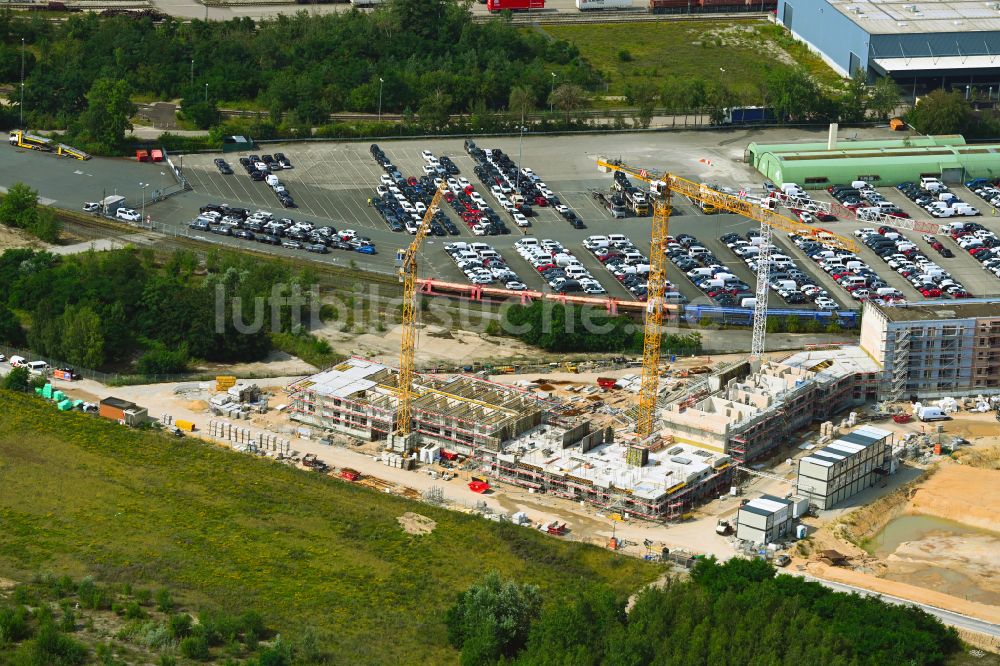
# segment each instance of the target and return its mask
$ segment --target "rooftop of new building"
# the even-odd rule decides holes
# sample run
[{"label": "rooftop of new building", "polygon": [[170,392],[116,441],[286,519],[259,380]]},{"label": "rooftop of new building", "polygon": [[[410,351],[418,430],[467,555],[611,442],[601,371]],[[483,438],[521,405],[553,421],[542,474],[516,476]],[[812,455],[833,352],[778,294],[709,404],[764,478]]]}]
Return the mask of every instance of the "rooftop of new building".
[{"label": "rooftop of new building", "polygon": [[680,489],[686,484],[701,480],[729,466],[730,456],[684,444],[673,444],[649,453],[648,462],[642,466],[629,464],[626,459],[629,444],[616,442],[600,444],[586,451],[578,445],[562,448],[561,440],[566,430],[548,425],[541,425],[506,443],[501,458],[516,458],[522,464],[533,466],[553,476],[567,476],[604,489],[615,488],[632,492],[633,496],[646,500],[653,500]]},{"label": "rooftop of new building", "polygon": [[916,34],[981,32],[1000,31],[1000,13],[995,2],[934,0],[826,0],[830,5],[864,30],[870,34]]},{"label": "rooftop of new building", "polygon": [[[498,427],[507,420],[537,412],[547,404],[520,388],[498,384],[479,378],[464,376],[437,377],[418,375],[414,377],[414,396],[411,409],[416,416],[422,413],[442,416],[487,427]],[[398,401],[398,371],[394,368],[367,359],[352,357],[333,367],[292,384],[289,389],[292,393],[308,391],[320,396],[374,404],[386,410],[394,409]]]},{"label": "rooftop of new building", "polygon": [[934,321],[979,318],[1000,318],[1000,299],[994,298],[983,298],[981,299],[967,299],[960,301],[951,300],[943,302],[917,302],[889,307],[868,303],[866,307],[874,308],[892,322],[917,321]]},{"label": "rooftop of new building", "polygon": [[854,374],[873,374],[881,371],[881,366],[859,346],[853,345],[847,345],[834,348],[818,350],[809,350],[796,353],[782,360],[782,364],[804,369],[812,373],[816,380],[822,383]]},{"label": "rooftop of new building", "polygon": [[834,440],[822,448],[813,451],[807,456],[801,458],[799,462],[808,462],[824,467],[830,467],[857,454],[878,443],[888,440],[892,437],[892,432],[867,425],[858,428]]},{"label": "rooftop of new building", "polygon": [[791,500],[770,495],[765,494],[760,497],[749,500],[746,504],[742,505],[739,510],[764,516],[768,516],[773,515],[789,508],[792,504]]}]

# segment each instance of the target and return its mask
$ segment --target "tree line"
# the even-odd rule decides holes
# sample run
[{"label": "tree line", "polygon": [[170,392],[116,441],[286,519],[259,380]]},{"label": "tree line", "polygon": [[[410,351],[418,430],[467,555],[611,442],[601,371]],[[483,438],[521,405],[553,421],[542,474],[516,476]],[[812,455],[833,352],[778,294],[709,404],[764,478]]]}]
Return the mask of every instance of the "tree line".
[{"label": "tree line", "polygon": [[[537,300],[528,305],[513,304],[503,310],[501,320],[491,324],[486,333],[497,335],[510,335],[530,345],[552,352],[622,352],[641,353],[643,349],[644,330],[642,325],[626,315],[608,315],[596,309]],[[664,352],[685,355],[699,354],[701,349],[700,333],[692,332],[687,334],[663,334],[661,339]]]},{"label": "tree line", "polygon": [[184,372],[192,359],[223,362],[262,360],[276,344],[297,344],[302,339],[329,355],[330,347],[304,330],[315,304],[305,300],[299,308],[293,297],[296,291],[304,293],[316,280],[309,270],[295,271],[277,262],[268,262],[244,255],[211,253],[203,267],[193,253],[179,250],[160,262],[151,250],[124,249],[97,253],[93,251],[64,257],[27,249],[12,249],[0,254],[0,283],[6,287],[0,294],[0,343],[18,346],[26,343],[35,353],[85,368],[131,370],[150,375]]},{"label": "tree line", "polygon": [[762,560],[733,559],[721,565],[712,558],[698,562],[689,580],[670,578],[664,586],[647,588],[639,594],[633,607],[626,611],[626,601],[605,587],[582,585],[568,600],[547,604],[536,587],[502,579],[495,571],[460,596],[445,617],[450,643],[459,650],[462,666],[483,666],[495,664],[596,666],[602,664],[618,666],[674,665],[679,666],[743,666],[750,664],[852,666],[899,664],[924,665],[944,664],[961,646],[956,631],[917,607],[888,604],[880,599],[836,592],[797,576],[776,575],[773,566]]},{"label": "tree line", "polygon": [[[148,17],[100,17],[93,13],[75,14],[58,23],[0,13],[0,67],[0,80],[18,82],[21,39],[26,39],[24,110],[30,127],[65,128],[103,147],[121,137],[134,110],[129,100],[135,94],[161,99],[182,98],[186,114],[205,127],[218,119],[213,110],[219,102],[248,104],[268,111],[276,119],[286,116],[291,126],[307,128],[326,123],[333,111],[409,113],[426,118],[429,124],[443,124],[450,113],[468,113],[505,107],[514,84],[529,88],[539,104],[546,100],[551,88],[551,72],[556,72],[560,83],[590,86],[598,76],[568,42],[552,40],[534,31],[522,31],[500,19],[484,23],[473,22],[467,5],[456,0],[391,0],[373,12],[350,11],[317,16],[307,12],[256,22],[248,17],[221,22],[163,20],[155,23]],[[19,92],[10,95],[13,103],[19,103]]]}]

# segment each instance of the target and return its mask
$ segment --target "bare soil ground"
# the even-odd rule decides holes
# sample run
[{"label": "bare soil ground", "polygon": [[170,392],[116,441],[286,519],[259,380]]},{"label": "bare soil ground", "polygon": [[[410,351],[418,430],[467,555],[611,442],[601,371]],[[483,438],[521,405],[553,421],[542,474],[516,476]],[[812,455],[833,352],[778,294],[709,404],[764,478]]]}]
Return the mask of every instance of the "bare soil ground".
[{"label": "bare soil ground", "polygon": [[25,231],[0,225],[0,252],[9,249],[21,248],[44,249],[50,246],[45,243],[32,236]]},{"label": "bare soil ground", "polygon": [[422,515],[412,512],[406,512],[397,518],[397,520],[404,531],[413,535],[420,535],[429,534],[434,530],[437,525],[436,521]]}]

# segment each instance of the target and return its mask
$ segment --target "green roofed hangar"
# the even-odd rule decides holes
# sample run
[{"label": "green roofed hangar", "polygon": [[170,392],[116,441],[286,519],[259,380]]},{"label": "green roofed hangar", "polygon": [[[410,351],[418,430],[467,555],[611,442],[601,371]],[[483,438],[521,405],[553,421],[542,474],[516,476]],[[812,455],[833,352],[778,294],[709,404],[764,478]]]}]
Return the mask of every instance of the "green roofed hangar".
[{"label": "green roofed hangar", "polygon": [[958,183],[975,178],[1000,179],[1000,145],[968,145],[960,135],[917,136],[886,140],[838,141],[834,125],[827,143],[765,144],[750,143],[744,159],[774,184],[795,183],[804,188],[824,188],[832,184],[865,181],[877,186],[886,186],[918,180],[922,176],[939,178],[946,183]]}]

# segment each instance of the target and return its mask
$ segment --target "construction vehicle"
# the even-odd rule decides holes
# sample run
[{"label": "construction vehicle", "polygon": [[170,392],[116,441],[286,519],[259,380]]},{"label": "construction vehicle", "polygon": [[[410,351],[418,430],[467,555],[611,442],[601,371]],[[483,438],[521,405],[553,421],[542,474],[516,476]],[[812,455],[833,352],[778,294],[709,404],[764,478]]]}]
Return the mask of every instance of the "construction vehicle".
[{"label": "construction vehicle", "polygon": [[728,535],[732,533],[732,527],[729,521],[722,519],[718,519],[716,527],[716,533],[724,536]]},{"label": "construction vehicle", "polygon": [[9,134],[9,141],[11,145],[21,148],[41,151],[50,153],[53,149],[53,141],[47,138],[27,133],[22,130],[12,130]]},{"label": "construction vehicle", "polygon": [[770,267],[770,233],[773,228],[816,240],[830,247],[856,252],[859,248],[853,240],[781,215],[768,208],[671,174],[656,174],[599,157],[597,164],[602,171],[621,172],[635,179],[649,184],[653,207],[650,259],[647,288],[647,306],[644,331],[643,360],[636,431],[640,442],[653,436],[660,376],[661,340],[664,305],[666,249],[672,194],[679,194],[728,212],[738,214],[761,223],[762,244],[758,267],[751,359],[759,359],[763,355]]},{"label": "construction vehicle", "polygon": [[413,240],[403,255],[399,270],[399,277],[404,286],[402,309],[402,333],[398,381],[399,401],[394,436],[403,440],[401,448],[408,449],[415,448],[414,443],[409,441],[412,433],[412,417],[411,408],[414,395],[413,386],[417,307],[416,305],[417,253],[430,228],[430,224],[438,208],[447,186],[442,185],[435,194],[423,217]]}]

